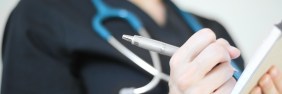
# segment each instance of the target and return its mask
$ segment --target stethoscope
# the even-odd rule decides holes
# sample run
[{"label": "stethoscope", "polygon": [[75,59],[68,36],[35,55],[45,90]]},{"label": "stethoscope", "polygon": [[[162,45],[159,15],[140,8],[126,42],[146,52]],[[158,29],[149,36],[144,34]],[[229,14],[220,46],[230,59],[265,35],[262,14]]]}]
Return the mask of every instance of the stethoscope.
[{"label": "stethoscope", "polygon": [[[119,93],[122,94],[137,94],[144,93],[151,90],[152,89],[158,84],[161,79],[167,81],[168,83],[169,77],[169,76],[161,71],[162,70],[159,56],[157,53],[149,51],[153,62],[153,66],[152,66],[138,56],[128,49],[123,45],[113,36],[111,34],[103,25],[103,21],[110,18],[119,18],[123,19],[129,23],[133,28],[136,32],[142,36],[150,38],[150,36],[146,30],[143,26],[140,20],[132,13],[124,9],[119,9],[111,7],[106,4],[101,0],[92,0],[93,6],[97,9],[97,13],[94,17],[92,21],[92,27],[96,33],[120,52],[137,65],[146,71],[154,76],[152,80],[146,85],[142,87],[136,88],[130,87],[132,88],[122,88]],[[192,14],[187,13],[180,10],[169,0],[163,0],[165,1],[170,5],[175,8],[178,13],[183,17],[187,24],[195,32],[203,28],[203,27]],[[236,67],[235,68],[239,69],[237,65],[233,62],[232,61],[232,65]],[[239,74],[238,77],[240,76]]]}]

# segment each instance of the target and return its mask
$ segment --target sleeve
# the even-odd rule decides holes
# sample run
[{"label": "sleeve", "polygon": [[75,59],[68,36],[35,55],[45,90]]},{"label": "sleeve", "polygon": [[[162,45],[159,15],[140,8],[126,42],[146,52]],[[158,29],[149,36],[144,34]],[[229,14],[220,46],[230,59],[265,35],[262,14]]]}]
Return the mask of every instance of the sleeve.
[{"label": "sleeve", "polygon": [[3,57],[3,72],[1,92],[3,94],[81,94],[80,83],[77,78],[73,75],[73,71],[75,71],[71,63],[67,54],[67,48],[65,47],[64,32],[62,25],[60,25],[60,20],[59,13],[54,10],[46,5],[46,3],[34,0],[21,0],[10,16],[4,32],[3,47],[2,51]]}]

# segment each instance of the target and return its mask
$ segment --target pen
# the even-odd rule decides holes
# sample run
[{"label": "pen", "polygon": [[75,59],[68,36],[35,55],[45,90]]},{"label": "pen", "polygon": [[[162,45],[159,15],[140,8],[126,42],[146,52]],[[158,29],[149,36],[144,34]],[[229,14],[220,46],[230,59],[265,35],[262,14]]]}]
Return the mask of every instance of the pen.
[{"label": "pen", "polygon": [[[152,51],[168,56],[172,56],[176,51],[179,47],[174,46],[160,41],[154,40],[149,38],[136,35],[132,36],[128,35],[123,35],[122,38],[123,39],[129,42],[132,42],[130,43],[141,48],[146,49],[150,51]],[[240,70],[238,66],[233,62],[233,61],[232,59],[231,63],[234,68],[235,68],[235,73],[234,71],[233,77],[237,80],[238,80],[241,74],[241,71],[238,70]]]},{"label": "pen", "polygon": [[170,56],[172,56],[179,47],[174,46],[163,42],[159,41],[144,37],[136,35],[132,36],[128,35],[123,35],[122,38],[127,41],[134,45],[139,47],[142,48],[152,51],[165,55]]}]

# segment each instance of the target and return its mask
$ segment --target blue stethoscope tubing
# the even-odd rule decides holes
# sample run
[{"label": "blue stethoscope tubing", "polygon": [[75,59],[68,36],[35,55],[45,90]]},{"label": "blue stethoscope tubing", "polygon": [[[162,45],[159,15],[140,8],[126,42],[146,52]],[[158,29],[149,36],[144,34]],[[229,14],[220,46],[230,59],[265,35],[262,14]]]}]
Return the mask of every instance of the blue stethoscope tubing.
[{"label": "blue stethoscope tubing", "polygon": [[92,23],[92,27],[104,40],[108,42],[115,48],[124,55],[136,64],[146,71],[153,75],[154,75],[154,77],[149,84],[139,88],[125,88],[121,89],[120,93],[129,92],[138,94],[140,93],[144,93],[150,90],[156,86],[159,82],[161,78],[162,79],[168,82],[169,76],[161,72],[161,68],[160,61],[158,54],[150,51],[150,55],[151,55],[154,67],[153,67],[146,62],[124,46],[115,38],[114,38],[108,30],[104,27],[102,22],[106,19],[114,17],[116,18],[120,18],[125,20],[134,28],[136,32],[143,36],[148,37],[150,37],[148,33],[143,27],[141,21],[133,14],[123,9],[116,9],[111,7],[107,5],[101,0],[92,0],[93,5],[96,7],[97,11],[97,15],[93,18]]},{"label": "blue stethoscope tubing", "polygon": [[[101,0],[92,0],[92,2],[94,6],[97,10],[97,14],[93,17],[92,22],[92,27],[96,33],[120,52],[140,67],[146,71],[154,76],[154,77],[150,83],[143,87],[137,89],[135,88],[129,88],[135,93],[143,93],[148,91],[157,85],[161,78],[162,79],[166,81],[168,81],[169,77],[167,74],[161,72],[161,69],[159,57],[157,53],[153,52],[150,51],[150,55],[151,55],[154,67],[150,65],[145,61],[128,49],[117,40],[103,25],[103,21],[110,18],[119,18],[123,19],[129,23],[137,33],[138,33],[142,36],[151,38],[150,37],[148,33],[143,26],[140,20],[132,13],[124,9],[119,9],[110,7]],[[166,2],[170,5],[174,7],[185,20],[188,26],[190,26],[193,31],[196,32],[201,29],[203,28],[203,27],[192,14],[184,12],[180,10],[169,0],[163,0]],[[236,69],[239,69],[235,72],[233,76],[237,79],[240,77],[241,71],[239,71],[240,68],[233,62],[235,61],[231,61],[232,66]]]}]

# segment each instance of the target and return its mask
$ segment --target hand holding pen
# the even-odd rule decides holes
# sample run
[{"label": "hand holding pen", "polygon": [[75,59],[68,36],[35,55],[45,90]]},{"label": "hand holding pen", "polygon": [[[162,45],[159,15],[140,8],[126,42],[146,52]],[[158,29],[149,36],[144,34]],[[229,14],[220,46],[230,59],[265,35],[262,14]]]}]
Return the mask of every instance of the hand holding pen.
[{"label": "hand holding pen", "polygon": [[235,84],[235,80],[232,76],[234,69],[229,62],[233,59],[238,57],[240,55],[240,51],[236,48],[230,45],[226,40],[222,39],[217,39],[214,33],[209,29],[202,29],[189,38],[187,42],[183,44],[180,48],[164,43],[157,41],[152,42],[152,44],[145,42],[140,41],[136,43],[133,41],[138,41],[138,38],[133,38],[128,36],[123,38],[133,43],[133,44],[143,48],[155,51],[167,55],[172,55],[170,62],[170,70],[171,68],[169,85],[170,87],[170,93],[173,94],[191,93],[194,94],[206,94],[215,93],[226,94],[230,93]]}]

